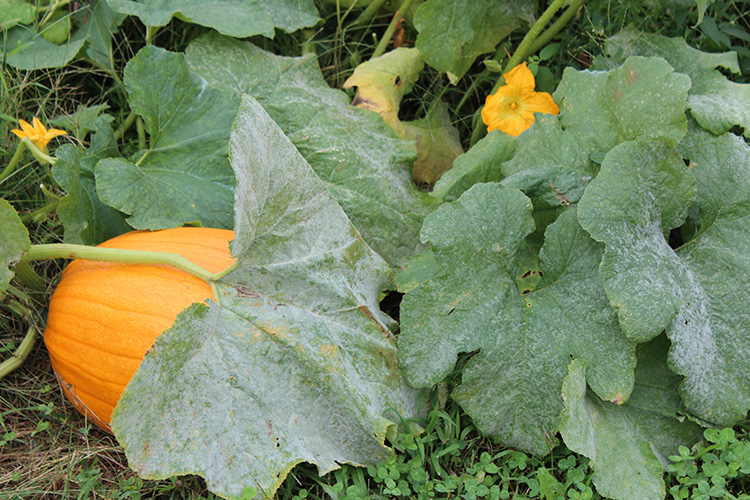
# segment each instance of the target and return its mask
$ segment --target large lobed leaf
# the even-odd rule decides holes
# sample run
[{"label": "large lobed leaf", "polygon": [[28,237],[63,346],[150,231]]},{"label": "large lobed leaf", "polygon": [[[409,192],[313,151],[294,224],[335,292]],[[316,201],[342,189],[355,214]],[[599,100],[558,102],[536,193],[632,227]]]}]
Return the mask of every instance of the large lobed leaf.
[{"label": "large lobed leaf", "polygon": [[[731,425],[745,416],[750,407],[750,383],[745,375],[750,368],[750,343],[745,335],[737,334],[750,328],[750,306],[747,277],[750,273],[750,147],[741,139],[729,134],[718,137],[692,129],[681,146],[682,154],[692,161],[689,170],[679,155],[663,143],[629,142],[614,148],[606,157],[599,175],[589,186],[580,203],[580,222],[594,238],[607,244],[600,272],[602,282],[618,314],[625,333],[634,340],[643,341],[656,336],[665,330],[672,343],[669,358],[671,368],[684,378],[681,394],[689,410],[712,425]],[[693,198],[697,211],[698,229],[691,238],[674,251],[668,243],[669,232],[685,220]]]},{"label": "large lobed leaf", "polygon": [[598,396],[621,404],[632,391],[635,345],[625,339],[596,274],[602,250],[578,225],[575,210],[569,210],[547,229],[541,260],[543,278],[534,291],[521,293],[517,283],[526,236],[534,230],[529,199],[518,191],[495,184],[477,184],[453,203],[444,205],[426,219],[421,236],[432,243],[433,254],[443,271],[404,296],[401,307],[402,331],[399,340],[399,358],[407,380],[418,388],[440,382],[454,367],[458,353],[478,351],[463,370],[462,382],[452,395],[466,409],[483,432],[508,445],[542,455],[554,448],[563,405],[561,390],[571,356],[589,361],[591,384]]},{"label": "large lobed leaf", "polygon": [[679,446],[690,446],[702,438],[702,429],[696,424],[677,416],[686,410],[678,394],[680,377],[671,372],[665,362],[669,342],[663,335],[637,348],[638,362],[635,374],[635,388],[629,401],[621,406],[602,401],[586,387],[586,362],[577,359],[571,362],[568,375],[563,385],[564,410],[562,416],[561,434],[569,448],[590,458],[594,469],[593,480],[598,492],[605,497],[620,500],[663,500],[666,494],[663,476],[671,455],[676,454]]},{"label": "large lobed leaf", "polygon": [[248,93],[258,100],[287,135],[327,186],[367,242],[393,266],[422,250],[418,235],[424,217],[434,209],[438,200],[416,190],[410,177],[411,165],[415,158],[413,149],[408,142],[398,138],[382,119],[369,111],[350,106],[348,95],[327,86],[314,58],[280,57],[264,51],[249,43],[215,35],[208,35],[192,43],[186,51],[186,58],[191,69],[207,81],[211,87],[239,94]]},{"label": "large lobed leaf", "polygon": [[160,229],[196,222],[208,227],[232,228],[232,207],[234,176],[227,158],[227,137],[238,108],[239,96],[209,87],[205,80],[189,71],[182,54],[171,53],[157,47],[149,46],[140,51],[126,66],[124,80],[132,110],[142,116],[149,139],[149,147],[130,158],[112,158],[100,160],[96,168],[96,186],[100,197],[107,204],[129,215],[128,223],[138,229]]},{"label": "large lobed leaf", "polygon": [[245,97],[230,140],[232,163],[237,177],[235,238],[231,250],[238,259],[237,267],[217,284],[217,302],[194,306],[180,314],[173,328],[161,335],[126,389],[113,415],[112,428],[125,448],[131,465],[148,478],[190,473],[204,475],[211,490],[223,497],[240,494],[249,486],[259,490],[259,496],[271,497],[293,465],[305,461],[316,464],[321,475],[344,462],[363,465],[388,458],[392,452],[383,444],[386,437],[394,438],[397,418],[417,415],[417,392],[405,384],[399,371],[389,318],[377,309],[379,292],[389,280],[389,266],[366,245],[318,177],[256,100]]},{"label": "large lobed leaf", "polygon": [[416,46],[424,56],[426,62],[437,70],[447,72],[452,79],[459,79],[465,74],[479,55],[494,51],[499,42],[524,23],[530,23],[533,16],[533,3],[516,0],[427,0],[417,11],[414,18],[414,24],[419,33],[416,42]]},{"label": "large lobed leaf", "polygon": [[[111,10],[105,0],[93,0],[89,3],[76,4],[76,9],[72,14],[54,18],[43,26],[34,25],[36,11],[32,9],[23,10],[22,3],[9,1],[6,7],[0,1],[0,11],[9,10],[0,14],[0,24],[7,20],[7,36],[4,40],[3,50],[8,64],[18,69],[29,70],[63,67],[78,56],[84,56],[98,65],[107,67],[111,65],[111,38],[125,17]],[[60,37],[60,44],[47,40],[53,31]],[[77,27],[74,32],[69,32],[72,19]],[[28,9],[30,4],[23,2]]]},{"label": "large lobed leaf", "polygon": [[620,64],[623,59],[633,55],[646,56],[655,56],[663,58],[677,71],[688,75],[692,82],[687,103],[692,115],[701,126],[716,134],[723,134],[738,125],[744,129],[744,135],[750,138],[750,84],[742,84],[731,81],[718,70],[722,68],[733,74],[740,74],[740,69],[736,52],[710,53],[700,51],[689,46],[683,37],[669,38],[659,35],[639,32],[633,28],[627,28],[607,40],[606,48],[610,59],[596,59],[595,64],[599,66],[608,66]]},{"label": "large lobed leaf", "polygon": [[251,2],[240,0],[215,0],[198,2],[187,0],[107,0],[110,6],[119,13],[136,16],[147,26],[164,26],[169,23],[172,17],[176,17],[184,21],[215,29],[220,33],[234,37],[243,38],[260,34],[270,38],[274,37],[276,27],[290,33],[301,28],[315,25],[319,20],[317,11],[312,0],[255,0]]}]

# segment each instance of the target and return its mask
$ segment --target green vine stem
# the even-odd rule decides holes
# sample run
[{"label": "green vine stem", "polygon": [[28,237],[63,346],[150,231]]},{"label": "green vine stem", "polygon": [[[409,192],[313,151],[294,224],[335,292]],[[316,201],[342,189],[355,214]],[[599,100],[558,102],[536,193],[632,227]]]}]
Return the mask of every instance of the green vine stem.
[{"label": "green vine stem", "polygon": [[399,23],[411,6],[414,0],[405,0],[394,16],[374,51],[371,58],[373,59],[380,56],[385,52],[388,45],[393,37]]},{"label": "green vine stem", "polygon": [[13,269],[16,277],[29,289],[36,292],[42,292],[46,291],[46,285],[44,281],[29,264],[29,262],[24,262],[23,259],[17,263]]},{"label": "green vine stem", "polygon": [[114,133],[114,138],[119,141],[130,128],[137,118],[137,114],[135,112],[131,111],[125,119],[122,124]]},{"label": "green vine stem", "polygon": [[573,0],[562,15],[530,45],[527,56],[534,54],[540,50],[550,42],[552,38],[558,34],[570,21],[577,13],[586,0]]},{"label": "green vine stem", "polygon": [[352,26],[363,25],[370,21],[384,5],[387,0],[372,0],[362,13],[352,22]]},{"label": "green vine stem", "polygon": [[[530,53],[529,49],[542,32],[545,27],[567,0],[554,0],[534,24],[526,34],[504,68],[503,74],[508,72],[527,58]],[[497,90],[504,82],[504,78],[501,75],[490,93],[494,94]]]},{"label": "green vine stem", "polygon": [[153,45],[153,42],[159,29],[157,26],[146,26],[146,34],[145,39],[146,45]]},{"label": "green vine stem", "polygon": [[23,340],[11,357],[0,364],[0,379],[11,373],[22,365],[32,351],[36,343],[40,337],[36,329],[32,326],[30,326]]},{"label": "green vine stem", "polygon": [[34,261],[59,258],[72,259],[78,259],[135,264],[170,265],[175,267],[209,283],[214,282],[227,272],[212,273],[195,264],[181,255],[164,252],[107,248],[68,244],[40,244],[32,246],[22,257],[15,267],[16,272],[19,267]]},{"label": "green vine stem", "polygon": [[18,145],[16,150],[13,156],[8,164],[5,168],[0,174],[0,185],[8,177],[14,172],[25,150],[25,142],[21,141]]},{"label": "green vine stem", "polygon": [[21,140],[34,156],[40,164],[44,166],[53,165],[57,160],[56,158],[52,157],[41,150],[27,137],[25,137]]}]

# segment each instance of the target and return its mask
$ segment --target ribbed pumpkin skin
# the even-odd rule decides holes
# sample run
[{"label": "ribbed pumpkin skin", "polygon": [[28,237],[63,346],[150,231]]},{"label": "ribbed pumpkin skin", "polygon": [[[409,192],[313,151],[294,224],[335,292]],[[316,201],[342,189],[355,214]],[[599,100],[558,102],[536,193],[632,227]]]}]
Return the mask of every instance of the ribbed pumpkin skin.
[{"label": "ribbed pumpkin skin", "polygon": [[[128,264],[75,260],[67,266],[51,299],[44,339],[55,371],[66,395],[75,407],[108,432],[111,413],[124,389],[157,336],[173,324],[178,313],[190,305],[213,297],[210,286],[204,281],[171,266]],[[228,268],[234,261],[229,252],[229,242],[235,237],[232,231],[219,229],[189,227],[150,232],[138,231],[127,233],[102,243],[100,247],[168,252],[179,254],[207,270],[216,273]]]}]

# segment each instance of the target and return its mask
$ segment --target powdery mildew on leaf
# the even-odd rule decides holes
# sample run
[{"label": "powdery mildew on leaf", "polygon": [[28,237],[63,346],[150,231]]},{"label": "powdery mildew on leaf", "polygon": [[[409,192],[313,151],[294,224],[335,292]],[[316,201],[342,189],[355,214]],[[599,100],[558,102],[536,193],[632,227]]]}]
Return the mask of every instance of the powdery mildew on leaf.
[{"label": "powdery mildew on leaf", "polygon": [[[596,239],[604,242],[607,248],[600,271],[601,279],[613,305],[618,311],[623,330],[635,341],[646,341],[665,330],[673,345],[669,355],[670,367],[686,378],[680,392],[689,410],[711,424],[730,426],[743,417],[750,408],[750,383],[745,375],[750,367],[750,346],[743,335],[736,334],[750,327],[747,278],[750,274],[750,230],[747,217],[750,212],[750,148],[740,139],[731,135],[717,137],[692,131],[680,148],[691,161],[691,169],[687,168],[678,154],[662,143],[626,143],[612,150],[607,156],[597,179],[590,184],[579,205],[581,223]],[[674,252],[666,240],[670,230],[683,224],[693,198],[697,205],[699,228],[692,238]]]},{"label": "powdery mildew on leaf", "polygon": [[[688,75],[692,82],[688,97],[687,104],[697,122],[703,127],[716,134],[723,134],[736,125],[743,127],[745,137],[750,137],[750,85],[733,82],[723,75],[718,69],[723,68],[735,74],[741,74],[736,52],[712,53],[702,52],[689,46],[684,38],[669,38],[659,35],[639,32],[633,28],[628,28],[607,40],[606,49],[611,57],[627,57],[633,55],[663,57],[676,71]],[[598,59],[595,63],[600,66],[619,64],[620,60]]]},{"label": "powdery mildew on leaf", "polygon": [[240,94],[247,93],[257,99],[287,135],[323,181],[370,246],[383,256],[391,265],[397,265],[424,249],[419,241],[419,232],[424,217],[434,209],[438,201],[416,189],[411,179],[410,168],[416,154],[408,141],[401,140],[376,114],[351,106],[347,94],[328,87],[313,57],[281,57],[264,51],[249,43],[211,34],[192,43],[185,53],[190,68],[206,79],[211,87]]},{"label": "powdery mildew on leaf", "polygon": [[428,386],[443,379],[454,367],[458,353],[478,351],[463,370],[462,383],[453,394],[483,432],[508,445],[542,455],[554,448],[563,405],[560,392],[571,356],[585,358],[591,364],[592,386],[600,397],[620,403],[627,399],[632,388],[635,360],[634,345],[621,334],[614,311],[609,306],[596,272],[603,249],[579,227],[574,210],[567,211],[548,228],[540,262],[544,277],[533,292],[522,294],[516,283],[524,240],[533,229],[530,201],[521,192],[495,184],[477,184],[455,202],[445,205],[427,218],[421,235],[432,244],[433,252],[442,272],[405,295],[401,305],[402,331],[399,338],[399,359],[408,381],[417,386]]},{"label": "powdery mildew on leaf", "polygon": [[271,497],[293,466],[303,460],[317,465],[320,475],[338,467],[339,462],[368,465],[392,455],[384,440],[394,437],[399,414],[407,418],[419,414],[417,392],[405,384],[398,367],[394,340],[388,326],[392,321],[378,309],[378,295],[389,279],[389,266],[366,245],[326,188],[256,100],[245,97],[230,141],[232,161],[237,177],[235,238],[231,247],[239,265],[218,283],[218,303],[194,306],[180,314],[173,328],[161,335],[121,397],[111,424],[127,453],[130,464],[148,478],[191,473],[203,475],[212,491],[224,497],[239,495],[247,485],[260,490],[259,495]]},{"label": "powdery mildew on leaf", "polygon": [[244,38],[260,34],[270,38],[274,37],[276,27],[288,32],[315,25],[319,20],[319,16],[312,0],[255,0],[251,2],[240,0],[213,0],[197,2],[185,0],[107,0],[111,7],[117,12],[138,17],[147,26],[166,26],[174,16],[185,21],[212,28],[223,34],[240,38]]},{"label": "powdery mildew on leaf", "polygon": [[562,126],[568,134],[572,134],[578,147],[589,153],[605,153],[619,143],[630,140],[661,140],[674,147],[684,135],[687,127],[685,103],[691,83],[686,75],[676,73],[667,62],[659,58],[631,57],[624,61],[618,68],[608,72],[598,71],[577,71],[572,68],[565,68],[562,81],[553,95],[561,110],[559,117]]},{"label": "powdery mildew on leaf", "polygon": [[676,454],[679,446],[691,446],[702,438],[700,426],[685,419],[678,420],[677,415],[685,410],[677,392],[681,378],[668,370],[665,360],[669,343],[663,335],[651,342],[639,346],[634,390],[630,400],[621,406],[602,401],[587,388],[587,363],[578,359],[572,361],[562,389],[565,406],[562,416],[561,433],[567,447],[591,459],[594,470],[593,482],[598,492],[605,497],[620,500],[663,500],[666,493],[663,478],[669,455]]}]

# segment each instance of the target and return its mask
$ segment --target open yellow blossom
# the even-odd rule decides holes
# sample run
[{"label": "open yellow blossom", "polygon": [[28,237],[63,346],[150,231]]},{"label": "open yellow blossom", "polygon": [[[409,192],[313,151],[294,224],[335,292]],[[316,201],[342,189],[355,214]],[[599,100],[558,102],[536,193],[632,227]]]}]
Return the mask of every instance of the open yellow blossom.
[{"label": "open yellow blossom", "polygon": [[554,102],[551,95],[545,92],[535,92],[535,83],[534,76],[523,62],[504,75],[505,85],[500,87],[496,93],[488,96],[481,114],[483,121],[488,126],[488,132],[496,129],[516,137],[534,123],[534,112],[558,114],[560,109]]},{"label": "open yellow blossom", "polygon": [[61,135],[67,135],[66,131],[59,129],[47,129],[38,118],[34,117],[33,120],[33,126],[24,120],[19,120],[20,124],[22,130],[15,129],[11,131],[16,134],[20,139],[27,138],[41,151],[45,153],[47,152],[46,146],[52,138]]}]

